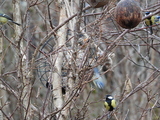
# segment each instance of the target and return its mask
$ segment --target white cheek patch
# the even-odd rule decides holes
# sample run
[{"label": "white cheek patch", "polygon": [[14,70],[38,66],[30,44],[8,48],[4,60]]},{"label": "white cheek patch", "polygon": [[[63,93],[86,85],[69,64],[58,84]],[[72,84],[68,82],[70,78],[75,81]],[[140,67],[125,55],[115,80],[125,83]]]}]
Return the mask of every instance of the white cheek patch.
[{"label": "white cheek patch", "polygon": [[113,99],[113,97],[111,96],[109,96],[108,99]]}]

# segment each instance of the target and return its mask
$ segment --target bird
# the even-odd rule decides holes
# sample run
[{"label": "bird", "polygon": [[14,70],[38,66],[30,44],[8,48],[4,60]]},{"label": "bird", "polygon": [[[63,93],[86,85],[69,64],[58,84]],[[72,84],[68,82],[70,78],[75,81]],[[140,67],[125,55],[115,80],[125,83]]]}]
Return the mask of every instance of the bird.
[{"label": "bird", "polygon": [[[150,31],[150,34],[153,34],[152,24],[153,26],[151,19],[152,16],[146,19],[145,20],[145,25],[149,27]],[[147,16],[151,13],[149,12],[147,12],[146,11],[145,16]]]},{"label": "bird", "polygon": [[106,95],[106,99],[104,103],[104,107],[109,111],[113,111],[114,110],[116,106],[116,102],[114,98],[110,95]]},{"label": "bird", "polygon": [[[153,33],[152,25],[159,24],[160,22],[160,16],[150,16],[149,18],[145,19],[145,23],[147,27],[148,26],[150,29],[150,34],[154,34]],[[145,15],[146,16],[150,15],[152,13],[150,12],[146,12]]]},{"label": "bird", "polygon": [[0,13],[0,24],[3,25],[7,23],[8,21],[13,23],[19,26],[22,25],[18,23],[14,21],[13,20],[13,19],[7,15],[2,13]]},{"label": "bird", "polygon": [[100,89],[104,89],[105,85],[105,76],[104,75],[100,75],[100,71],[99,67],[97,67],[93,68],[94,73],[93,78],[93,79],[97,79],[93,81],[94,85]]}]

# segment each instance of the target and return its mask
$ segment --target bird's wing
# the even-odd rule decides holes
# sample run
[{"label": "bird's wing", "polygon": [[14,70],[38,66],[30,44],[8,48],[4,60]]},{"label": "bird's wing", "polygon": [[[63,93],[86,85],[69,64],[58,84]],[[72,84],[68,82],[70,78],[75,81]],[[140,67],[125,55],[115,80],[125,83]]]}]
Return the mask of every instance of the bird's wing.
[{"label": "bird's wing", "polygon": [[94,70],[94,78],[95,78],[97,79],[93,81],[95,85],[96,86],[100,89],[103,89],[105,86],[104,79],[100,74],[99,70],[96,66],[93,70]]},{"label": "bird's wing", "polygon": [[0,17],[4,17],[8,19],[9,20],[13,21],[13,19],[12,18],[5,14],[0,13]]},{"label": "bird's wing", "polygon": [[114,100],[113,99],[111,105],[114,109],[116,106],[116,101]]},{"label": "bird's wing", "polygon": [[110,108],[110,107],[107,102],[104,102],[104,106],[108,111]]}]

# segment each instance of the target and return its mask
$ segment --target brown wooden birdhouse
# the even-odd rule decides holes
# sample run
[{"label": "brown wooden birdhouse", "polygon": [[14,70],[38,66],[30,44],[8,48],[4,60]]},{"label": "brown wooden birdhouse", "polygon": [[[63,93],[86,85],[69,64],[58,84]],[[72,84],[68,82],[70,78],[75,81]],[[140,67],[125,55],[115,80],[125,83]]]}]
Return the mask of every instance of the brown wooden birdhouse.
[{"label": "brown wooden birdhouse", "polygon": [[121,0],[117,5],[115,11],[115,18],[117,23],[122,27],[128,29],[134,28],[135,27],[141,22],[142,18],[142,12],[140,7],[138,3],[139,2],[137,2],[133,0]]}]

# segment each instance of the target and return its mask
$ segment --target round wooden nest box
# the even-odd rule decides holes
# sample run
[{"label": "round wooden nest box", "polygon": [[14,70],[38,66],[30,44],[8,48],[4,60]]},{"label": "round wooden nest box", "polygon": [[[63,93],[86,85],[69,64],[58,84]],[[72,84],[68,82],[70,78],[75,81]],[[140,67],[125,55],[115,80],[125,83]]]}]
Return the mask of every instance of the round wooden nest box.
[{"label": "round wooden nest box", "polygon": [[133,0],[121,0],[117,5],[115,11],[115,18],[117,23],[123,28],[130,29],[135,27],[141,22],[142,18],[142,12],[140,7],[138,3],[139,2],[137,2]]},{"label": "round wooden nest box", "polygon": [[105,6],[107,3],[108,5],[109,0],[86,0],[87,3],[94,8],[97,8]]}]

